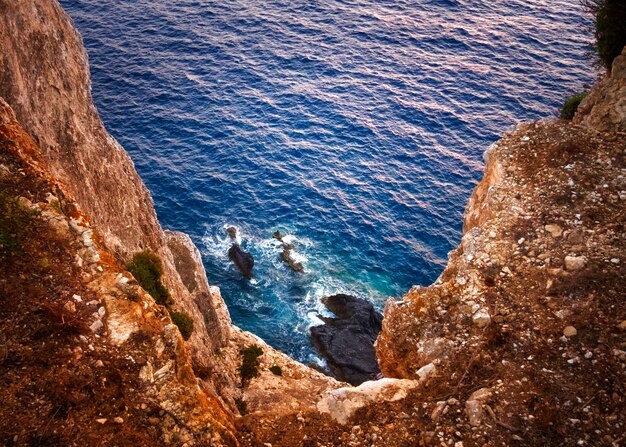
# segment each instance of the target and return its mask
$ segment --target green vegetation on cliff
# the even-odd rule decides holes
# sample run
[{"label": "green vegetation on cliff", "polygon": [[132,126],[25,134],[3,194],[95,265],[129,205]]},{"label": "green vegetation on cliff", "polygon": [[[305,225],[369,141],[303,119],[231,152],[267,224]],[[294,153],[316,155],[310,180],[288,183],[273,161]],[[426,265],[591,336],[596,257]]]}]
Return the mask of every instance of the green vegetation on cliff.
[{"label": "green vegetation on cliff", "polygon": [[156,254],[146,250],[135,254],[132,260],[127,264],[126,268],[135,278],[139,283],[155,300],[158,304],[165,305],[171,304],[171,299],[168,291],[162,283],[160,278],[163,274],[163,268],[161,260]]},{"label": "green vegetation on cliff", "polygon": [[22,239],[28,233],[34,218],[37,213],[21,204],[16,197],[12,197],[0,192],[0,259],[9,257],[19,251]]},{"label": "green vegetation on cliff", "polygon": [[188,340],[193,332],[194,328],[193,319],[187,314],[183,312],[171,312],[170,315],[172,321],[178,328],[184,340]]},{"label": "green vegetation on cliff", "polygon": [[274,365],[269,368],[269,369],[274,375],[281,376],[283,375],[282,369],[281,367],[277,365]]},{"label": "green vegetation on cliff", "polygon": [[259,376],[260,374],[258,370],[259,366],[259,362],[258,358],[263,354],[262,348],[256,345],[251,345],[241,350],[242,359],[242,363],[239,369],[243,387],[251,379]]},{"label": "green vegetation on cliff", "polygon": [[573,95],[566,99],[560,113],[560,118],[566,120],[572,120],[579,106],[583,99],[587,96],[588,92],[581,92]]},{"label": "green vegetation on cliff", "polygon": [[[145,250],[134,255],[132,260],[127,264],[126,268],[135,278],[145,291],[149,293],[155,300],[159,304],[168,307],[173,305],[174,303],[168,291],[161,281],[162,276],[164,271],[161,259],[154,253],[148,250]],[[168,309],[172,321],[178,328],[184,340],[188,340],[193,332],[194,328],[193,319],[187,313],[180,311],[173,311]]]}]

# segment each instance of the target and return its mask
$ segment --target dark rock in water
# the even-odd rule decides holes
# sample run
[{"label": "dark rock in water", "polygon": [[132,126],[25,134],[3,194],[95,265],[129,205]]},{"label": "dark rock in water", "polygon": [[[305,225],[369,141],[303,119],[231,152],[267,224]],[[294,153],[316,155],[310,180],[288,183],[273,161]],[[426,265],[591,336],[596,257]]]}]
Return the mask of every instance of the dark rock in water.
[{"label": "dark rock in water", "polygon": [[313,343],[320,354],[327,362],[330,369],[339,380],[345,381],[353,385],[357,385],[365,381],[375,379],[380,372],[373,345],[382,326],[382,315],[366,300],[343,294],[323,298],[324,305],[339,318],[322,318],[326,324],[319,326],[315,326],[310,329]]},{"label": "dark rock in water", "polygon": [[292,250],[284,248],[280,255],[281,259],[293,270],[297,272],[304,272],[304,267],[302,263],[298,261],[293,258]]},{"label": "dark rock in water", "polygon": [[252,272],[254,264],[254,260],[251,254],[248,252],[243,251],[239,245],[235,243],[231,247],[228,252],[228,256],[233,262],[243,275],[248,278],[252,278]]},{"label": "dark rock in water", "polygon": [[229,226],[226,230],[227,235],[232,239],[230,240],[235,240],[237,235],[237,230],[236,228],[231,226],[230,228]]},{"label": "dark rock in water", "polygon": [[283,236],[278,229],[273,235],[274,238],[281,242],[283,249],[280,255],[282,261],[288,264],[291,269],[297,272],[304,272],[304,267],[302,263],[296,260],[293,256],[293,245],[288,243],[283,240]]}]

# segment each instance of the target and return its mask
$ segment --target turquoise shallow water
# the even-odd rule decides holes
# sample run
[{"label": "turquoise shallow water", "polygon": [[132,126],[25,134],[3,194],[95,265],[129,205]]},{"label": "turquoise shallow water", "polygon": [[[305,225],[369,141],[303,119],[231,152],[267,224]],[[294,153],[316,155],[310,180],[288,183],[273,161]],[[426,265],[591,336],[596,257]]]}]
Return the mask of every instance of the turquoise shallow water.
[{"label": "turquoise shallow water", "polygon": [[[128,149],[152,194],[163,226],[188,232],[201,249],[210,282],[220,286],[235,323],[304,361],[315,358],[307,336],[323,295],[342,291],[369,298],[380,308],[388,297],[399,297],[414,284],[429,284],[442,272],[448,251],[459,242],[463,209],[482,168],[482,151],[517,121],[554,116],[565,97],[591,81],[592,72],[584,56],[589,40],[578,2],[540,0],[493,2],[482,0],[348,1],[266,1],[60,0],[81,30],[91,59],[94,99],[109,131]],[[243,245],[256,259],[254,280],[245,280],[227,259],[226,225],[239,227]],[[304,275],[289,271],[277,257],[280,249],[271,236],[277,228],[293,237],[306,268]]]}]

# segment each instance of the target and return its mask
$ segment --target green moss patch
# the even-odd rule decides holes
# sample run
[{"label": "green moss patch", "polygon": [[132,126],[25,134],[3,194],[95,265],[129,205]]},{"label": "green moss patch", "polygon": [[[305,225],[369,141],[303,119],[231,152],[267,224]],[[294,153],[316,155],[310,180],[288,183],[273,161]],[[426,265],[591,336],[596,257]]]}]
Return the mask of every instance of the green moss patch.
[{"label": "green moss patch", "polygon": [[33,226],[34,219],[38,213],[23,205],[19,202],[17,198],[0,193],[0,258],[6,259],[11,257],[20,250],[22,241],[27,235]]}]

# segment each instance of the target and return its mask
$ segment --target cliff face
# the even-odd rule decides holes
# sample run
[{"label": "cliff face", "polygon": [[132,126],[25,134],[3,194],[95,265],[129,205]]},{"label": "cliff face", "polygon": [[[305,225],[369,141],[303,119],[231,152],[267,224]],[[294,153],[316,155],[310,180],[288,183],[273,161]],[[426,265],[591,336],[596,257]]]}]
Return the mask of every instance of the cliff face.
[{"label": "cliff face", "polygon": [[[626,198],[626,53],[616,59],[611,76],[597,85],[580,107],[574,124],[556,120],[522,125],[487,150],[485,174],[469,200],[461,245],[450,253],[448,266],[433,286],[413,288],[400,302],[388,302],[376,352],[386,379],[349,388],[298,363],[233,325],[218,289],[208,284],[198,250],[186,234],[161,230],[148,193],[126,153],[106,132],[91,101],[87,60],[80,38],[56,0],[0,0],[0,203],[4,213],[0,218],[0,367],[2,407],[0,411],[0,443],[8,445],[266,445],[279,446],[352,445],[395,446],[416,445],[620,445],[625,421],[626,313],[624,305]],[[185,343],[165,310],[140,288],[123,266],[134,253],[149,247],[164,260],[164,281],[178,308],[193,316],[195,331]],[[258,377],[241,387],[241,348],[255,344],[262,348]],[[249,414],[241,419],[234,399],[246,401]],[[268,371],[271,366],[281,366],[282,376]]]},{"label": "cliff face", "polygon": [[574,123],[585,125],[603,132],[626,132],[626,50],[622,54],[615,59],[612,66],[611,75],[606,77],[600,82],[596,84],[589,94],[580,105],[574,119]]},{"label": "cliff face", "polygon": [[[165,272],[164,281],[180,307],[194,316],[199,330],[195,332],[190,342],[196,363],[205,368],[211,361],[205,353],[222,348],[229,323],[229,318],[218,319],[213,315],[200,316],[199,306],[204,308],[214,306],[213,298],[207,291],[206,279],[198,279],[204,284],[196,290],[189,291],[176,268],[176,260],[168,243],[177,244],[177,236],[164,233],[157,219],[149,193],[136,172],[128,154],[106,131],[92,102],[87,57],[80,38],[69,19],[56,1],[44,0],[14,1],[2,0],[0,4],[0,43],[3,49],[0,67],[0,95],[14,110],[17,120],[33,138],[54,177],[58,179],[90,218],[101,236],[106,247],[122,262],[129,260],[134,253],[148,248],[159,254],[164,263]],[[194,259],[194,249],[187,243],[187,255],[178,250],[177,255]],[[196,270],[199,278],[204,278],[201,264],[185,266]],[[207,336],[207,323],[213,331]]]},{"label": "cliff face", "polygon": [[[118,270],[138,251],[149,249],[159,255],[164,265],[163,281],[174,301],[174,310],[182,310],[194,319],[194,331],[189,340],[183,343],[189,354],[194,377],[213,407],[224,407],[225,411],[215,415],[218,422],[232,428],[232,416],[238,413],[235,398],[246,398],[246,390],[241,389],[238,369],[241,362],[240,348],[253,343],[262,346],[265,353],[261,360],[281,364],[285,371],[285,381],[295,376],[300,388],[307,391],[297,399],[281,395],[285,383],[276,384],[277,394],[295,408],[307,405],[326,388],[338,386],[335,381],[305,367],[270,348],[263,341],[232,326],[228,311],[217,288],[209,286],[198,250],[186,234],[163,231],[157,219],[149,193],[136,172],[128,154],[107,132],[100,120],[91,98],[88,60],[80,37],[69,19],[56,0],[0,0],[0,44],[3,49],[0,64],[0,92],[6,123],[23,128],[33,141],[40,164],[45,165],[46,174],[76,206],[93,229],[102,250],[108,253]],[[252,393],[250,410],[254,411],[257,405],[264,405],[266,401]],[[110,328],[105,317],[104,325],[109,334]],[[101,262],[94,253],[94,262]]]},{"label": "cliff face", "polygon": [[106,131],[91,100],[89,68],[86,54],[81,41],[70,20],[56,1],[33,0],[29,1],[1,0],[0,5],[0,42],[3,49],[0,70],[0,94],[13,109],[18,120],[40,148],[43,156],[48,162],[51,173],[63,183],[97,225],[107,246],[123,260],[144,248],[158,249],[165,246],[165,240],[152,206],[150,195],[137,174],[128,155]]},{"label": "cliff face", "polygon": [[0,234],[0,295],[3,299],[0,314],[3,354],[0,360],[2,409],[0,413],[0,445],[73,445],[77,444],[149,446],[161,443],[170,444],[236,445],[234,418],[215,395],[198,386],[191,358],[179,331],[172,323],[166,310],[152,299],[116,261],[78,205],[51,172],[38,147],[16,120],[11,108],[0,98],[0,204],[2,211]]}]

